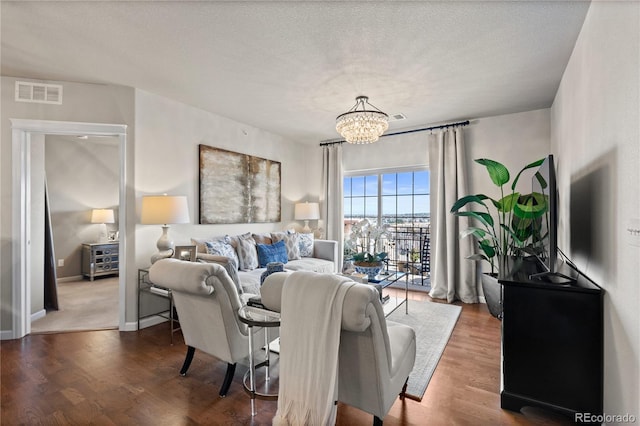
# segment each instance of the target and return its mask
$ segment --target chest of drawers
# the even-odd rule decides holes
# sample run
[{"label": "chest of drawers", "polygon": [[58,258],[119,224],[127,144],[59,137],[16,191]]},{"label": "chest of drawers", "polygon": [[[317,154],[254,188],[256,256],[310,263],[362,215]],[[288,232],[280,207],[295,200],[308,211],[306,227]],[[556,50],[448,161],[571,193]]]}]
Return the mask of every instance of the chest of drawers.
[{"label": "chest of drawers", "polygon": [[88,277],[92,281],[96,276],[113,275],[117,275],[119,270],[119,242],[110,242],[108,243],[99,243],[83,244],[82,251],[82,275]]}]

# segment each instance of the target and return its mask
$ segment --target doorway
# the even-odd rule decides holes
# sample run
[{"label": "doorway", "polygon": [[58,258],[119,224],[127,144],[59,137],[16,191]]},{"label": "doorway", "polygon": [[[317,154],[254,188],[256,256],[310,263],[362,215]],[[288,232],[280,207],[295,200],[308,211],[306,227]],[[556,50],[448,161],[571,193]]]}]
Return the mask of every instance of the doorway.
[{"label": "doorway", "polygon": [[126,191],[127,185],[126,162],[126,125],[64,122],[36,120],[11,119],[12,127],[12,140],[14,172],[12,209],[13,219],[13,238],[15,242],[12,254],[14,267],[12,285],[13,326],[12,330],[13,338],[20,338],[31,332],[31,284],[33,276],[39,276],[42,263],[38,264],[32,260],[32,244],[38,244],[37,236],[32,235],[31,226],[32,208],[30,200],[33,168],[31,160],[31,143],[48,135],[93,136],[114,137],[118,139],[120,162],[119,197],[119,232],[122,241],[120,245],[120,273],[118,281],[118,326],[120,330],[125,330],[126,294],[126,256],[127,250],[125,234],[126,226]]}]

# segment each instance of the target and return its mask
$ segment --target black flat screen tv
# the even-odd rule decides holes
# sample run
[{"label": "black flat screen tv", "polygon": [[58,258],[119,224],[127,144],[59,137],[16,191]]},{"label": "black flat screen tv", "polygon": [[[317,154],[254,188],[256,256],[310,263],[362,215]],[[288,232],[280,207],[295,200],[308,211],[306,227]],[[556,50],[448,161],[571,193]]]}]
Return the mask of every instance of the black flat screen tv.
[{"label": "black flat screen tv", "polygon": [[531,184],[533,197],[540,203],[546,203],[545,214],[532,223],[532,238],[535,255],[543,266],[544,272],[530,275],[530,279],[541,279],[547,281],[556,282],[554,278],[567,279],[572,279],[558,272],[558,263],[558,194],[556,180],[556,173],[553,155],[548,155],[533,176]]}]

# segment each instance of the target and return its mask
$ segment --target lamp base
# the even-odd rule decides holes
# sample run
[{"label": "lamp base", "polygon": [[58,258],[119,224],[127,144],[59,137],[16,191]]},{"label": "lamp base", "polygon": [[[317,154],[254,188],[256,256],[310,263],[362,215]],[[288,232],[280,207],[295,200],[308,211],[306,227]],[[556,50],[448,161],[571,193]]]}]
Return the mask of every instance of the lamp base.
[{"label": "lamp base", "polygon": [[303,233],[311,233],[312,231],[312,230],[309,226],[309,220],[304,220],[304,226],[302,230]]}]

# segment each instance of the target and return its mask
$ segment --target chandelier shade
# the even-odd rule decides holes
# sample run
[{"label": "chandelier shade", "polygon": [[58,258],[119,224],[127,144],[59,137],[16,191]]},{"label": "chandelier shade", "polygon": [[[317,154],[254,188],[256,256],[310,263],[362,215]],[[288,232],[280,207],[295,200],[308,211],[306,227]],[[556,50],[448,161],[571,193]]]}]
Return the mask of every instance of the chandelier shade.
[{"label": "chandelier shade", "polygon": [[388,128],[388,115],[369,103],[367,96],[360,96],[356,98],[356,104],[348,111],[340,115],[336,119],[336,130],[348,143],[357,144],[366,144],[376,142],[379,138]]}]

